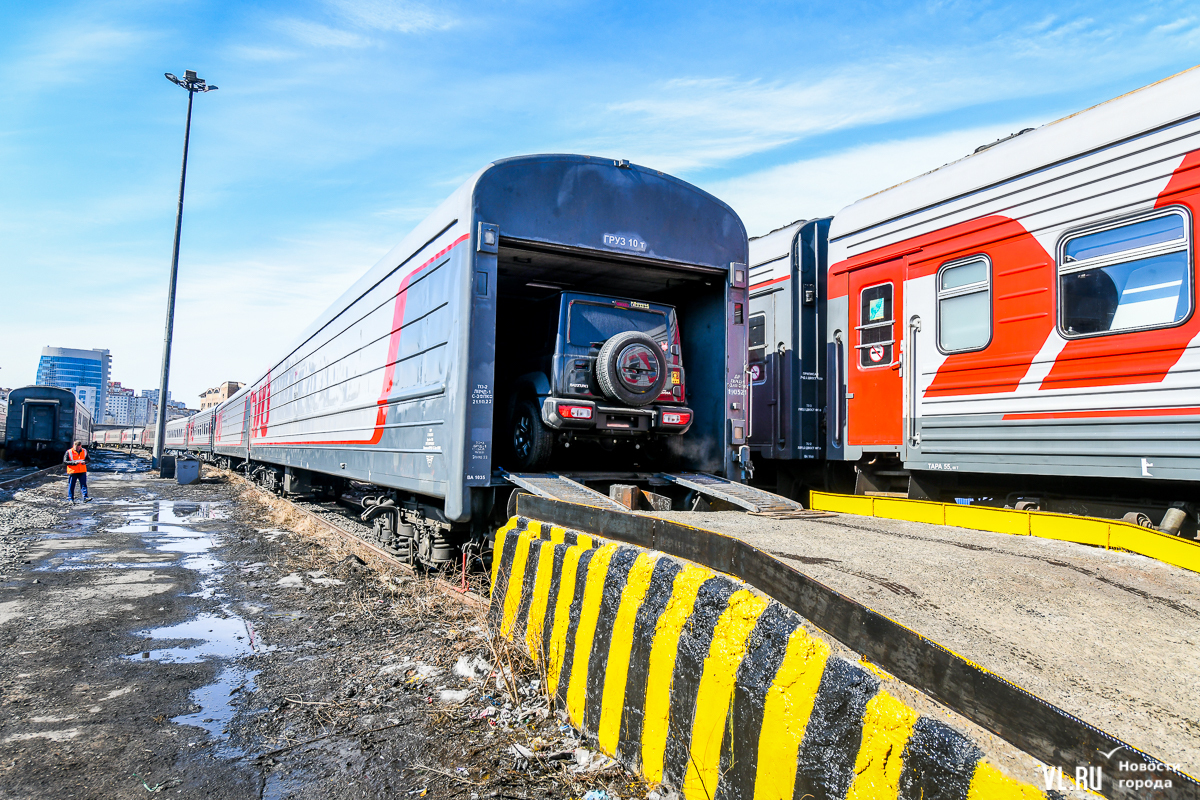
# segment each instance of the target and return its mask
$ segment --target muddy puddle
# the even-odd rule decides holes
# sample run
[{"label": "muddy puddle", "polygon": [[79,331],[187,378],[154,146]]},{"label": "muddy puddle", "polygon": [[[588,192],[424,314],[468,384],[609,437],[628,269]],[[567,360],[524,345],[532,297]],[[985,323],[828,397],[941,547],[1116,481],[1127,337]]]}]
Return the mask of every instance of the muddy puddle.
[{"label": "muddy puddle", "polygon": [[83,569],[90,565],[112,567],[178,566],[198,574],[196,589],[184,596],[217,601],[219,609],[199,613],[179,623],[136,631],[153,646],[125,658],[151,667],[156,664],[212,662],[220,666],[214,682],[190,691],[190,712],[171,718],[174,723],[200,728],[215,740],[217,752],[226,756],[238,754],[229,746],[225,728],[239,708],[240,700],[254,690],[254,677],[259,673],[239,663],[245,658],[274,648],[264,648],[251,621],[234,612],[220,584],[220,576],[227,563],[216,555],[221,522],[228,517],[225,502],[149,500],[114,501],[122,522],[110,532],[139,535],[149,550],[160,554],[159,561],[97,561],[95,551],[82,551],[65,560],[59,569]]}]

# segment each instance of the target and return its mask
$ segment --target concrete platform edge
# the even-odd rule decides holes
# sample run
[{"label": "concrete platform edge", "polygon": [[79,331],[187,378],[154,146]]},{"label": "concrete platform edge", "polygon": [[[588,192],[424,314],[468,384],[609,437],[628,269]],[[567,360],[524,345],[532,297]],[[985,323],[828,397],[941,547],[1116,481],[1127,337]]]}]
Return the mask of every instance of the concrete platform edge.
[{"label": "concrete platform edge", "polygon": [[[1106,778],[1098,793],[1111,798],[1143,798],[1145,787],[1116,781],[1105,754],[1117,748],[1134,769],[1172,782],[1158,797],[1200,799],[1200,783],[1160,759],[1139,750],[918,633],[824,585],[774,557],[734,537],[714,531],[644,515],[617,512],[529,496],[519,497],[517,512],[522,518],[539,520],[541,525],[560,527],[577,536],[602,537],[674,556],[745,581],[897,678],[1049,766],[1071,776],[1081,769],[1105,770]],[[503,554],[497,550],[497,562],[503,562]]]},{"label": "concrete platform edge", "polygon": [[1132,552],[1200,574],[1200,543],[1121,521],[1046,512],[996,508],[900,498],[834,494],[814,491],[810,493],[810,507],[814,510],[952,526],[975,530],[1016,535],[1028,535]]},{"label": "concrete platform edge", "polygon": [[652,551],[523,517],[515,517],[496,534],[489,627],[523,647],[544,671],[548,690],[566,709],[571,722],[603,750],[653,782],[666,782],[690,798],[789,798],[808,795],[835,798],[945,798],[949,800],[1033,800],[1044,796],[1041,790],[1003,775],[969,737],[941,722],[921,715],[882,689],[872,670],[830,654],[829,645],[807,633],[794,611],[748,590],[742,582],[708,568]]}]

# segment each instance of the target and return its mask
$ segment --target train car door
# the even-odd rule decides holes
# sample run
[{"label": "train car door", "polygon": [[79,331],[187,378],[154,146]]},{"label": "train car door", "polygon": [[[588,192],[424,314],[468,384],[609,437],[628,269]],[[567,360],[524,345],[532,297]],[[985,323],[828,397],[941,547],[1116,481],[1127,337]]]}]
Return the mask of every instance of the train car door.
[{"label": "train car door", "polygon": [[51,404],[26,402],[25,409],[25,439],[35,441],[52,441],[57,424],[56,406]]},{"label": "train car door", "polygon": [[752,315],[749,320],[750,426],[749,445],[768,448],[768,455],[774,444],[778,407],[779,362],[769,345],[775,340],[773,328],[776,320],[774,304],[781,293],[773,292],[763,299],[768,306],[763,312]]},{"label": "train car door", "polygon": [[902,327],[904,259],[898,258],[884,263],[851,272],[849,276],[849,307],[853,346],[847,370],[847,442],[851,445],[901,445],[903,441],[903,387],[900,369],[903,331]]}]

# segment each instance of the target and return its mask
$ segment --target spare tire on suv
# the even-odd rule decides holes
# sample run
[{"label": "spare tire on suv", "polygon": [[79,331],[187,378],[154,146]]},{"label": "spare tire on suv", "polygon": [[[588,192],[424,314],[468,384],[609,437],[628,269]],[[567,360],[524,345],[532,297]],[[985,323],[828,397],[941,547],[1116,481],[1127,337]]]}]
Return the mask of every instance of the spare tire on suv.
[{"label": "spare tire on suv", "polygon": [[602,346],[595,362],[596,379],[603,394],[613,400],[629,406],[643,406],[654,402],[662,392],[667,380],[667,365],[660,344],[646,334],[635,331],[627,331],[609,338]]}]

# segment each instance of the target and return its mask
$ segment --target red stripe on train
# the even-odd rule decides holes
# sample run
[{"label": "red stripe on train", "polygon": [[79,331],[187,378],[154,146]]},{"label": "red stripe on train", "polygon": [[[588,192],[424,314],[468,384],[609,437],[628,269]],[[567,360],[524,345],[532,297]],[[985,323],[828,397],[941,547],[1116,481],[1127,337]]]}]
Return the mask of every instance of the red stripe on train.
[{"label": "red stripe on train", "polygon": [[1147,408],[1079,411],[1013,413],[1003,415],[1002,420],[1074,419],[1079,418],[1166,416],[1200,416],[1200,407],[1178,407],[1176,408]]},{"label": "red stripe on train", "polygon": [[750,291],[763,287],[779,283],[790,279],[790,275],[752,285],[749,288]]},{"label": "red stripe on train", "polygon": [[393,329],[389,342],[389,348],[381,395],[377,403],[378,408],[374,431],[372,437],[366,440],[332,440],[326,441],[276,442],[251,441],[259,446],[272,445],[282,446],[378,444],[381,439],[386,417],[386,404],[393,385],[396,359],[398,353],[407,292],[406,291],[412,279],[419,273],[469,238],[469,234],[464,234],[416,268],[403,279],[398,290],[393,318]]}]

